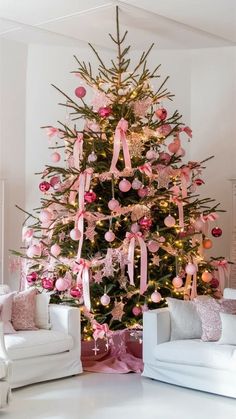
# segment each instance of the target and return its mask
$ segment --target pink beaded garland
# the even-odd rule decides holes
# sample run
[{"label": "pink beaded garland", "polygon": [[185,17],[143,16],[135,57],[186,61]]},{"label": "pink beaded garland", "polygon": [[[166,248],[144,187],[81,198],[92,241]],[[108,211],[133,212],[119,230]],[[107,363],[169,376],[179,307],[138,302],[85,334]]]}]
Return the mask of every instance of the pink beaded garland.
[{"label": "pink beaded garland", "polygon": [[119,183],[119,187],[120,191],[124,192],[128,192],[131,188],[132,185],[131,184],[127,179],[122,179]]},{"label": "pink beaded garland", "polygon": [[81,99],[82,98],[86,95],[86,89],[82,86],[80,86],[76,88],[75,91],[75,95],[79,98]]}]

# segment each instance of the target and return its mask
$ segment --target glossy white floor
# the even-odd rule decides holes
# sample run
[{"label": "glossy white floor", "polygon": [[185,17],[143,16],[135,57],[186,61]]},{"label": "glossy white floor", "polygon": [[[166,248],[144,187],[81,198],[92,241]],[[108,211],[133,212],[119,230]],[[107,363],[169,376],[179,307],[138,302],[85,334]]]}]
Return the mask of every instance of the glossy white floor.
[{"label": "glossy white floor", "polygon": [[85,373],[80,376],[33,385],[14,391],[12,401],[9,407],[0,413],[0,418],[13,419],[157,419],[236,419],[236,400],[173,386],[143,378],[138,374],[116,375],[110,375],[90,373]]}]

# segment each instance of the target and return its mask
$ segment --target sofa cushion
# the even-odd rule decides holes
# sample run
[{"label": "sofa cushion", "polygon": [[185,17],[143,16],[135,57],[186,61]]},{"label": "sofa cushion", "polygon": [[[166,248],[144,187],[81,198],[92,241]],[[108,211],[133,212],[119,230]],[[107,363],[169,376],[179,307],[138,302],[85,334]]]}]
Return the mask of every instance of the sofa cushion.
[{"label": "sofa cushion", "polygon": [[186,301],[168,297],[166,299],[168,303],[168,307],[170,312],[171,326],[171,340],[190,339],[195,339],[201,337],[202,331],[201,322],[194,303],[191,301]]},{"label": "sofa cushion", "polygon": [[5,343],[10,359],[14,360],[34,357],[53,354],[61,353],[72,349],[73,345],[73,338],[69,335],[62,332],[41,329],[36,331],[20,331],[14,334],[9,335],[5,335]]},{"label": "sofa cushion", "polygon": [[154,350],[154,356],[159,361],[178,364],[199,366],[200,367],[206,367],[227,370],[236,370],[236,346],[224,345],[219,345],[214,342],[203,342],[199,339],[187,340],[171,341],[157,345]]}]

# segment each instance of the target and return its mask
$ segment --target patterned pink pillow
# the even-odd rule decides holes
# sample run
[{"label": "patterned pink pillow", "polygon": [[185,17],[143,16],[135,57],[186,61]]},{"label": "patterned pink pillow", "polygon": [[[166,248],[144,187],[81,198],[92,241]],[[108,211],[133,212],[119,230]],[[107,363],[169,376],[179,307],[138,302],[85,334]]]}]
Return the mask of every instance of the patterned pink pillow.
[{"label": "patterned pink pillow", "polygon": [[197,298],[193,301],[196,305],[197,310],[202,323],[202,334],[201,339],[204,341],[216,341],[220,339],[221,335],[221,325],[220,312],[231,314],[236,314],[236,300],[226,299],[218,300],[218,301],[213,298],[199,299]]},{"label": "patterned pink pillow", "polygon": [[0,304],[1,306],[0,319],[3,323],[3,329],[5,334],[8,334],[15,333],[15,331],[13,327],[11,322],[12,312],[12,306],[14,293],[10,293],[8,294],[0,295]]},{"label": "patterned pink pillow", "polygon": [[35,323],[35,317],[36,295],[37,291],[34,289],[28,289],[30,290],[23,291],[15,294],[13,298],[12,313],[12,323],[16,331],[17,330],[37,330]]}]

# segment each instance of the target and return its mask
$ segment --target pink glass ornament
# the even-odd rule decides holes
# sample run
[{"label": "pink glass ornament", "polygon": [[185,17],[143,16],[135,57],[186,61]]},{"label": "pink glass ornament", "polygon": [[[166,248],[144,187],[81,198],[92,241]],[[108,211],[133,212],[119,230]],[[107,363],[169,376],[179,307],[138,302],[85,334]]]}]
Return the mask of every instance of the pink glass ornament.
[{"label": "pink glass ornament", "polygon": [[152,302],[157,303],[159,303],[160,302],[162,297],[160,293],[156,290],[151,294],[151,298]]},{"label": "pink glass ornament", "polygon": [[120,206],[119,202],[115,199],[113,197],[108,203],[108,208],[112,211],[113,211],[119,208]]},{"label": "pink glass ornament", "polygon": [[42,223],[46,223],[51,221],[52,219],[52,212],[46,209],[45,209],[41,210],[41,211],[39,215],[39,218]]},{"label": "pink glass ornament", "polygon": [[61,251],[61,247],[57,244],[53,244],[55,245],[52,245],[50,251],[52,255],[56,257],[60,255]]},{"label": "pink glass ornament", "polygon": [[136,306],[132,308],[132,312],[135,316],[139,316],[142,312],[142,309],[139,307]]},{"label": "pink glass ornament", "polygon": [[147,150],[146,157],[148,160],[152,160],[157,158],[158,154],[155,150],[151,149],[148,151]]},{"label": "pink glass ornament", "polygon": [[211,273],[210,272],[206,270],[206,271],[203,272],[201,278],[203,282],[208,283],[213,279],[211,278],[213,278]]},{"label": "pink glass ornament", "polygon": [[97,196],[95,192],[91,191],[87,192],[84,195],[84,200],[88,203],[92,203],[96,200]]},{"label": "pink glass ornament", "polygon": [[176,222],[175,218],[170,215],[168,215],[164,220],[164,224],[168,227],[170,228],[174,226],[176,223]]},{"label": "pink glass ornament", "polygon": [[75,95],[79,98],[81,99],[82,98],[86,95],[86,89],[82,86],[80,86],[76,88],[75,91]]},{"label": "pink glass ornament", "polygon": [[138,192],[137,191],[139,197],[142,198],[146,197],[148,195],[149,191],[150,190],[146,187],[143,187],[139,189]]},{"label": "pink glass ornament", "polygon": [[51,290],[54,288],[54,280],[50,278],[46,278],[46,277],[42,279],[42,286],[44,289]]},{"label": "pink glass ornament", "polygon": [[131,183],[126,179],[124,179],[119,182],[119,187],[120,191],[124,192],[128,192],[131,188]]},{"label": "pink glass ornament", "polygon": [[98,109],[98,113],[102,118],[106,118],[109,117],[112,113],[112,108],[108,107],[101,107]]},{"label": "pink glass ornament", "polygon": [[38,257],[42,256],[41,255],[41,246],[37,245],[32,245],[27,249],[26,253],[29,258]]},{"label": "pink glass ornament", "polygon": [[210,285],[214,288],[218,288],[219,286],[219,280],[216,278],[212,278],[210,282]]},{"label": "pink glass ornament", "polygon": [[165,120],[167,116],[167,110],[164,108],[160,108],[155,111],[155,115],[161,120]]},{"label": "pink glass ornament", "polygon": [[162,151],[159,155],[160,160],[164,163],[167,164],[169,163],[171,159],[171,155],[167,153],[163,152]]},{"label": "pink glass ornament", "polygon": [[73,298],[77,298],[78,299],[82,297],[82,292],[81,288],[77,287],[72,287],[70,290],[70,294]]},{"label": "pink glass ornament", "polygon": [[88,158],[88,162],[91,163],[93,163],[97,161],[97,156],[93,150],[91,154],[89,154]]},{"label": "pink glass ornament", "polygon": [[140,231],[140,225],[139,227],[138,223],[135,223],[131,225],[131,232],[135,234],[139,231]]},{"label": "pink glass ornament", "polygon": [[51,186],[49,182],[45,181],[44,181],[39,184],[39,188],[41,192],[45,192],[49,190]]},{"label": "pink glass ornament", "polygon": [[142,182],[137,178],[135,178],[132,183],[132,189],[137,190],[141,188],[142,186]]},{"label": "pink glass ornament", "polygon": [[175,288],[177,288],[177,289],[182,287],[183,283],[183,281],[181,277],[179,276],[175,276],[177,277],[173,278],[172,283]]},{"label": "pink glass ornament", "polygon": [[53,176],[50,180],[50,184],[53,188],[56,184],[60,183],[60,177],[58,176]]},{"label": "pink glass ornament", "polygon": [[152,220],[150,218],[144,217],[139,220],[139,224],[142,230],[149,230],[151,228],[152,224]]},{"label": "pink glass ornament", "polygon": [[110,230],[106,232],[104,237],[107,242],[113,242],[115,239],[115,235],[112,230]]},{"label": "pink glass ornament", "polygon": [[26,276],[27,282],[30,284],[34,283],[37,279],[38,278],[38,274],[36,272],[32,272]]},{"label": "pink glass ornament", "polygon": [[218,238],[216,237],[220,237],[222,234],[222,229],[218,227],[214,227],[211,231],[212,236]]},{"label": "pink glass ornament", "polygon": [[61,157],[61,156],[58,152],[54,152],[53,154],[52,152],[51,158],[52,162],[56,163],[60,161]]},{"label": "pink glass ornament", "polygon": [[153,253],[157,252],[160,246],[160,244],[156,241],[153,240],[149,241],[149,242],[147,246],[149,251]]},{"label": "pink glass ornament", "polygon": [[80,239],[81,235],[81,234],[80,230],[79,230],[75,228],[71,230],[70,233],[70,238],[75,241],[78,241]]},{"label": "pink glass ornament", "polygon": [[105,294],[101,297],[100,301],[103,306],[105,306],[109,305],[110,301],[110,297],[106,294]]},{"label": "pink glass ornament", "polygon": [[189,262],[186,266],[185,268],[185,272],[189,275],[194,275],[196,272],[196,266],[192,263]]},{"label": "pink glass ornament", "polygon": [[64,291],[68,289],[68,285],[69,285],[67,280],[63,278],[58,278],[56,281],[55,286],[58,291]]}]

